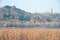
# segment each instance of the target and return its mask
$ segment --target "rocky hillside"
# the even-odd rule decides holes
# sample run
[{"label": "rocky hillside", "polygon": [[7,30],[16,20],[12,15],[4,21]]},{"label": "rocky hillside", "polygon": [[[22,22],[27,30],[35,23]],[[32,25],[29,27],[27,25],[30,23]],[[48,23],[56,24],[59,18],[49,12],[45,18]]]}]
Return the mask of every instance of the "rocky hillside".
[{"label": "rocky hillside", "polygon": [[28,15],[31,15],[27,12],[25,12],[25,11],[15,7],[16,6],[10,7],[12,6],[5,6],[1,8],[0,9],[0,20],[7,20],[16,19],[22,21],[26,21],[24,20],[29,21],[30,20],[30,16]]}]

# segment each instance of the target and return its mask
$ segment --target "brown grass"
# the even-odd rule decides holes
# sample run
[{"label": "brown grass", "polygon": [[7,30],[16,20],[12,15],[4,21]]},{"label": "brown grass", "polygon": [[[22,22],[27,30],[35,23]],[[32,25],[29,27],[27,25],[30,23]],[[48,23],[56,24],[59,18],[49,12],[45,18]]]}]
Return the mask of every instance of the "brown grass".
[{"label": "brown grass", "polygon": [[0,29],[0,40],[60,40],[60,29]]}]

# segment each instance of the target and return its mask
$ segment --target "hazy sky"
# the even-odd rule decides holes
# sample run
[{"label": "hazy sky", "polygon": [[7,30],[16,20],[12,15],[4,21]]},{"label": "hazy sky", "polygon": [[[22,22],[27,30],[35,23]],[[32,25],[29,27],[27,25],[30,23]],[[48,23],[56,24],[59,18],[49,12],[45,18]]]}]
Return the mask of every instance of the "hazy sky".
[{"label": "hazy sky", "polygon": [[51,10],[51,6],[53,8],[54,12],[60,12],[60,0],[0,0],[0,6],[10,5],[13,6],[14,5],[19,8],[29,12],[46,12]]}]

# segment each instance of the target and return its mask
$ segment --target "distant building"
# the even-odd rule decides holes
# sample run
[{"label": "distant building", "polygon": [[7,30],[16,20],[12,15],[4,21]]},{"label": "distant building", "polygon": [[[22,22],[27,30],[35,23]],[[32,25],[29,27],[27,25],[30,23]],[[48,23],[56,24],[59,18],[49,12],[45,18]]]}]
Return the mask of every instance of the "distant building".
[{"label": "distant building", "polygon": [[51,12],[53,15],[53,8],[51,8]]}]

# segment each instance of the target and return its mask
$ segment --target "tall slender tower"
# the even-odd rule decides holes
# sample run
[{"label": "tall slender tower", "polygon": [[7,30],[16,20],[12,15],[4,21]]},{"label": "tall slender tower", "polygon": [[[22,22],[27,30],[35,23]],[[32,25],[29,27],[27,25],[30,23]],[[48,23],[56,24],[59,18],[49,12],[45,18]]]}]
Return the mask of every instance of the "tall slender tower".
[{"label": "tall slender tower", "polygon": [[53,8],[51,8],[51,12],[53,15]]}]

